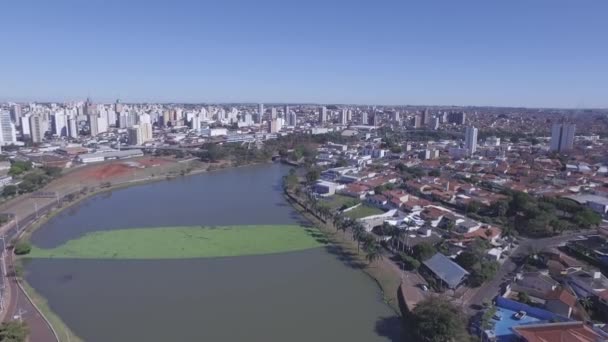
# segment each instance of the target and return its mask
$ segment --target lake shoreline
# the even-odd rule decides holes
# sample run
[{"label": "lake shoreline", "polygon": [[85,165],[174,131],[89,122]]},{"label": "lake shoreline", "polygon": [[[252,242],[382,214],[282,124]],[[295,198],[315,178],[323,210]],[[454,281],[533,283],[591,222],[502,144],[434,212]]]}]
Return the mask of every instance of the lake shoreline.
[{"label": "lake shoreline", "polygon": [[337,253],[342,257],[346,259],[349,266],[354,266],[368,276],[375,282],[382,293],[385,302],[397,315],[401,316],[397,294],[401,282],[400,278],[391,271],[379,266],[379,262],[383,262],[386,260],[382,260],[375,264],[369,264],[365,259],[364,254],[359,253],[356,241],[348,238],[346,233],[340,233],[335,230],[330,223],[325,222],[309,212],[305,207],[301,205],[295,197],[289,193],[285,191],[284,196],[287,201],[298,213],[309,221],[320,231],[326,236],[330,244],[338,248]]}]

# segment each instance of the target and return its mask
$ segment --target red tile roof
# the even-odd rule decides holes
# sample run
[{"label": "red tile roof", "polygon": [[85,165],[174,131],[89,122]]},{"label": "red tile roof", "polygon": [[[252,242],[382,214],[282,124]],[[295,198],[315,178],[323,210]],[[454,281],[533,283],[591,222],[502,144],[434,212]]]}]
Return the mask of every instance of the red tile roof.
[{"label": "red tile roof", "polygon": [[566,322],[564,323],[553,323],[543,324],[525,325],[517,326],[513,328],[516,334],[523,338],[526,342],[594,342],[601,341],[602,336],[591,328],[587,326],[582,322]]}]

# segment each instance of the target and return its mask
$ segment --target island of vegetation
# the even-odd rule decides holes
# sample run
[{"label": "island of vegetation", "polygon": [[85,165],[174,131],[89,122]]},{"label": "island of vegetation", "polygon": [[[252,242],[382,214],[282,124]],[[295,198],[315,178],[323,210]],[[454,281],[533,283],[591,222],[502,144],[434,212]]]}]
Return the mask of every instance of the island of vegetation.
[{"label": "island of vegetation", "polygon": [[257,226],[185,227],[138,228],[93,232],[51,249],[44,249],[33,246],[26,256],[30,258],[67,258],[90,259],[169,259],[223,257],[268,254],[303,250],[318,247],[323,245],[314,229],[295,225],[255,225]]}]

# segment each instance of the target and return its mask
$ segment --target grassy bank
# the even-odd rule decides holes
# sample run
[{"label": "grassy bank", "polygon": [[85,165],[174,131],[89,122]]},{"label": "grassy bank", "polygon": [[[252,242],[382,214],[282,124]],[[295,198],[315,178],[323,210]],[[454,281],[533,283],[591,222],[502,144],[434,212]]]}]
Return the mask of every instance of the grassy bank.
[{"label": "grassy bank", "polygon": [[310,229],[299,226],[289,225],[257,226],[190,227],[136,228],[96,232],[90,233],[52,249],[42,249],[34,246],[28,257],[35,258],[68,258],[91,259],[166,259],[220,257],[267,254],[302,250],[318,247],[322,244],[312,236]]},{"label": "grassy bank", "polygon": [[299,204],[286,196],[287,201],[291,204],[293,208],[310,221],[325,235],[327,239],[333,246],[344,262],[351,266],[359,268],[363,271],[375,281],[383,292],[384,301],[398,314],[400,314],[399,306],[397,298],[397,291],[401,282],[400,275],[393,270],[385,259],[370,264],[366,261],[364,252],[358,250],[357,243],[352,237],[350,233],[338,232],[330,222],[325,223],[309,212]]},{"label": "grassy bank", "polygon": [[55,330],[61,342],[83,342],[83,340],[74,334],[69,328],[61,319],[60,317],[53,312],[50,308],[46,299],[39,294],[26,282],[22,281],[21,284],[28,295],[36,305],[41,312],[44,317],[48,320]]}]

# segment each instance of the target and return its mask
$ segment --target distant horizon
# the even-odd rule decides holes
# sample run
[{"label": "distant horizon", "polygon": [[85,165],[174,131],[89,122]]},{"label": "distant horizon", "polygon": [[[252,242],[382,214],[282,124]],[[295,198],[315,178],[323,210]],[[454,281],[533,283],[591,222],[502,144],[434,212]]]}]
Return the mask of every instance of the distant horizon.
[{"label": "distant horizon", "polygon": [[[608,110],[608,107],[539,107],[525,106],[497,105],[466,105],[444,104],[406,104],[352,103],[324,102],[296,102],[234,101],[133,101],[120,99],[108,100],[96,100],[94,97],[90,96],[91,101],[95,104],[113,104],[118,100],[123,104],[160,104],[165,105],[172,104],[195,105],[256,105],[260,104],[276,106],[293,105],[320,106],[369,106],[392,107],[426,107],[431,108],[436,107],[449,108],[447,107],[460,108],[502,108],[523,109],[566,110],[570,111],[585,110]],[[80,102],[86,101],[87,97],[69,100],[52,100],[24,99],[16,100],[14,99],[0,98],[0,103],[9,103],[26,104],[31,103],[48,104],[52,103],[57,104],[62,104]]]}]

